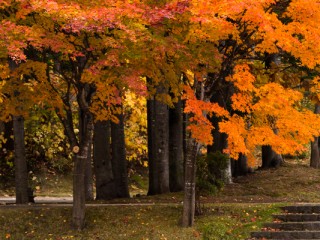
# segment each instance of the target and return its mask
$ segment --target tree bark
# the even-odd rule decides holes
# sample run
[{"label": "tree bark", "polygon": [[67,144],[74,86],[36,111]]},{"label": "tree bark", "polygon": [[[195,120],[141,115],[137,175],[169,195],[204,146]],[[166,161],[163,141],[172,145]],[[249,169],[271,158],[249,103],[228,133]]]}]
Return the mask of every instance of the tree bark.
[{"label": "tree bark", "polygon": [[170,180],[169,178],[170,190],[172,192],[177,192],[183,190],[184,176],[183,164],[184,160],[183,133],[183,124],[182,103],[181,99],[175,104],[174,108],[169,110],[169,168]]},{"label": "tree bark", "polygon": [[158,178],[156,161],[155,156],[156,158],[155,148],[156,150],[155,143],[155,114],[155,110],[154,103],[155,105],[155,100],[151,99],[153,100],[147,100],[147,121],[148,141],[148,160],[149,180],[148,195],[153,195],[156,193],[156,189],[157,183],[156,181]]},{"label": "tree bark", "polygon": [[74,168],[73,189],[73,220],[72,225],[73,223],[73,228],[77,230],[81,230],[84,228],[85,224],[85,187],[84,189],[85,183],[85,171],[88,148],[88,147],[83,146],[82,152],[74,156]]},{"label": "tree bark", "polygon": [[[92,145],[92,135],[93,134],[89,135],[88,144],[87,158],[86,159],[84,181],[85,195],[85,199],[89,201],[94,199],[93,192],[93,184],[92,163],[92,149],[91,151]],[[88,124],[92,124],[93,123],[89,123],[87,118],[88,116],[85,112],[80,109],[79,110],[79,117],[80,141],[87,136],[87,128]]]},{"label": "tree bark", "polygon": [[[319,141],[319,137],[315,137],[313,142],[311,142],[311,150],[310,163],[310,167],[316,168],[320,168],[320,152],[319,150],[320,146]],[[320,113],[320,105],[318,102],[315,107],[315,113],[318,114]]]},{"label": "tree bark", "polygon": [[79,148],[79,152],[72,150],[75,154],[74,159],[74,167],[73,190],[73,220],[72,224],[74,229],[78,230],[82,230],[85,225],[85,203],[86,197],[85,178],[85,174],[88,156],[91,139],[92,138],[93,124],[92,114],[90,112],[86,112],[86,119],[85,123],[86,123],[84,127],[80,129],[79,135],[82,136],[80,141]]},{"label": "tree bark", "polygon": [[[75,153],[74,160],[74,169],[73,192],[73,220],[72,224],[74,229],[78,230],[82,230],[85,225],[85,202],[86,196],[85,177],[88,155],[90,150],[89,149],[91,146],[93,131],[93,116],[89,109],[89,103],[91,98],[91,94],[89,90],[89,86],[84,86],[80,88],[80,84],[77,97],[77,100],[79,107],[81,119],[79,130],[79,144],[77,147],[77,142],[73,138],[74,131],[69,133],[69,139],[73,148],[73,152]],[[72,116],[67,119],[67,126],[72,126]],[[69,128],[65,128],[67,132]]]},{"label": "tree bark", "polygon": [[122,198],[129,198],[130,196],[128,186],[127,168],[126,155],[125,144],[124,123],[123,114],[116,115],[120,121],[116,124],[117,123],[111,123],[111,128],[112,144],[111,142],[112,150],[112,166],[115,184],[116,189],[117,197]]},{"label": "tree bark", "polygon": [[239,154],[238,160],[232,160],[232,166],[233,164],[232,171],[232,176],[236,177],[240,176],[244,176],[248,174],[249,170],[248,163],[247,164],[248,160],[247,157],[243,154]]},{"label": "tree bark", "polygon": [[85,172],[85,195],[86,201],[90,201],[94,200],[93,182],[93,178],[92,161],[92,138],[89,143],[88,153],[86,161]]},{"label": "tree bark", "polygon": [[[169,111],[167,105],[157,100],[151,101],[153,102],[149,102],[148,107],[153,107],[147,111],[152,114],[148,122],[152,124],[147,127],[150,128],[147,133],[152,133],[148,137],[149,142],[148,146],[151,146],[150,156],[149,163],[149,188],[148,195],[162,194],[170,191],[169,180]],[[161,93],[165,91],[164,88],[158,87],[158,92],[156,93]]]},{"label": "tree bark", "polygon": [[195,206],[195,188],[196,166],[196,159],[199,147],[199,146],[198,142],[197,144],[194,139],[189,139],[187,143],[187,148],[185,160],[185,178],[184,193],[183,210],[182,219],[181,223],[183,227],[189,227],[193,226],[194,222]]},{"label": "tree bark", "polygon": [[28,203],[28,175],[26,157],[25,153],[24,132],[24,120],[22,116],[13,116],[13,126],[14,142],[14,146],[15,177],[16,199],[16,203],[19,204],[24,204]]},{"label": "tree bark", "polygon": [[94,169],[96,180],[96,200],[104,200],[113,199],[117,197],[115,189],[115,184],[112,170],[111,141],[111,136],[110,121],[99,121],[95,123],[94,130],[93,158],[94,160]]},{"label": "tree bark", "polygon": [[266,146],[262,146],[262,167],[260,168],[265,169],[278,167],[282,164],[283,160],[281,155],[274,152],[271,146],[267,145]]}]

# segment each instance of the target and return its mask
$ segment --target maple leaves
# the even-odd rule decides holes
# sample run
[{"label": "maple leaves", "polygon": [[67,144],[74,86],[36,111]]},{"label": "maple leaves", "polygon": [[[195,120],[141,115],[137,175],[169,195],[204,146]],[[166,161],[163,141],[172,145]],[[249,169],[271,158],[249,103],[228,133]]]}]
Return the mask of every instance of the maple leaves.
[{"label": "maple leaves", "polygon": [[[232,157],[236,158],[238,153],[243,153],[247,155],[252,165],[254,160],[252,153],[256,146],[266,145],[270,145],[279,153],[293,154],[305,150],[305,144],[309,143],[313,138],[319,134],[318,124],[320,124],[320,118],[307,109],[299,109],[299,103],[303,97],[301,93],[291,89],[287,89],[276,83],[268,83],[260,87],[254,87],[255,78],[250,74],[248,65],[235,66],[235,74],[228,81],[233,81],[238,91],[232,97],[232,109],[246,114],[242,117],[236,114],[229,119],[225,120],[219,125],[221,131],[228,134],[229,145],[227,151]],[[247,88],[244,83],[247,78]]]},{"label": "maple leaves", "polygon": [[[306,125],[297,131],[293,122],[318,121],[309,111],[298,109],[298,103],[303,96],[296,91],[286,89],[275,83],[258,85],[256,78],[257,71],[251,71],[255,66],[254,61],[260,61],[265,53],[281,54],[285,52],[300,60],[302,65],[313,68],[319,64],[319,49],[317,45],[320,36],[317,21],[320,15],[319,2],[307,0],[294,0],[287,6],[283,7],[275,0],[207,1],[171,1],[162,3],[149,1],[68,1],[28,1],[20,0],[14,7],[10,1],[0,1],[1,9],[10,9],[11,17],[2,19],[0,30],[0,55],[3,59],[9,56],[16,61],[25,62],[15,74],[34,77],[27,82],[28,91],[46,90],[44,96],[51,96],[55,93],[65,94],[71,83],[75,87],[69,94],[76,94],[82,84],[95,87],[89,109],[93,112],[99,112],[96,119],[112,118],[119,112],[117,106],[121,101],[120,94],[125,88],[147,97],[146,83],[141,76],[147,76],[152,78],[154,86],[149,88],[149,96],[156,86],[163,83],[172,93],[173,99],[167,94],[162,96],[169,105],[182,92],[180,75],[191,70],[197,75],[200,65],[204,66],[198,76],[205,76],[210,72],[218,76],[211,85],[215,87],[226,82],[234,87],[229,111],[215,103],[210,103],[210,96],[198,100],[190,86],[184,88],[186,104],[185,112],[192,114],[190,128],[196,140],[206,144],[211,144],[213,140],[211,134],[212,126],[206,115],[213,114],[223,119],[220,128],[229,135],[229,152],[234,158],[239,152],[248,154],[255,145],[270,144],[282,152],[299,150],[303,144],[319,133],[316,128]],[[38,55],[32,60],[27,58],[27,48],[35,49]],[[1,78],[5,80],[8,75],[5,65],[1,65],[3,69]],[[49,104],[61,109],[63,99]],[[207,79],[203,83],[207,92],[211,81]],[[63,83],[61,79],[73,79],[74,73],[78,77],[67,83]],[[37,103],[49,100],[42,98],[31,100]],[[317,92],[317,85],[316,81],[312,91]],[[47,86],[46,77],[52,78]],[[276,128],[279,134],[273,133]],[[38,57],[42,54],[47,57]]]}]

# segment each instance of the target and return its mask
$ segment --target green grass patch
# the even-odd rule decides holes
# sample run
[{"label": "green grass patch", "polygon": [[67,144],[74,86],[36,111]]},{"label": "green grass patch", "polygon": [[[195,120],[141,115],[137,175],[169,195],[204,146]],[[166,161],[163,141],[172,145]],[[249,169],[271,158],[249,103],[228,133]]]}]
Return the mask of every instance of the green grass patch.
[{"label": "green grass patch", "polygon": [[70,227],[71,211],[71,207],[53,207],[49,208],[45,207],[37,208],[32,207],[26,208],[0,208],[0,239],[14,239],[18,240],[27,239],[52,240],[71,239],[112,239],[149,240],[194,239],[244,239],[248,237],[250,232],[261,227],[261,223],[271,219],[271,214],[277,211],[279,205],[269,204],[252,205],[248,204],[211,204],[206,206],[205,215],[197,217],[194,228],[181,228],[178,223],[181,216],[182,206],[178,205],[163,206],[159,205],[149,206],[111,206],[87,207],[87,223],[86,227],[82,232],[72,231]]},{"label": "green grass patch", "polygon": [[197,226],[202,235],[202,239],[209,240],[226,240],[245,239],[250,236],[250,232],[259,230],[264,222],[272,221],[272,214],[279,212],[279,208],[280,204],[223,204],[219,206],[213,205],[209,213],[204,216],[199,217],[197,222]]}]

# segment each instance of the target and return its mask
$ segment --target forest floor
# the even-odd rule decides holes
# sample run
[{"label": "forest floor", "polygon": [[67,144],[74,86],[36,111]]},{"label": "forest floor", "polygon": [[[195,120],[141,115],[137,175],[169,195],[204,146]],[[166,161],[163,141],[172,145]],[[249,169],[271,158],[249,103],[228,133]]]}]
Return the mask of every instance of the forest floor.
[{"label": "forest floor", "polygon": [[[263,222],[271,221],[271,213],[279,212],[278,207],[283,205],[306,202],[313,202],[320,203],[320,170],[309,168],[307,161],[290,159],[281,167],[277,169],[257,171],[247,176],[234,179],[234,183],[226,186],[218,195],[201,197],[204,214],[196,217],[194,228],[183,229],[179,227],[179,220],[182,210],[183,193],[174,193],[158,196],[145,196],[145,182],[142,176],[135,177],[131,188],[134,192],[132,199],[121,199],[105,202],[91,202],[95,205],[88,204],[86,217],[87,225],[84,232],[70,231],[71,205],[58,205],[54,207],[47,205],[37,204],[19,208],[0,206],[0,239],[51,239],[55,240],[68,239],[98,239],[102,240],[125,239],[133,240],[152,239],[192,239],[235,240],[248,238],[251,231],[258,230]],[[50,185],[44,181],[40,184],[36,196],[46,196],[71,197],[71,178],[55,176],[54,181],[47,175]],[[63,195],[54,186],[63,186]],[[11,196],[11,191],[2,191],[7,196]],[[121,206],[110,204],[111,203],[122,203]]]}]

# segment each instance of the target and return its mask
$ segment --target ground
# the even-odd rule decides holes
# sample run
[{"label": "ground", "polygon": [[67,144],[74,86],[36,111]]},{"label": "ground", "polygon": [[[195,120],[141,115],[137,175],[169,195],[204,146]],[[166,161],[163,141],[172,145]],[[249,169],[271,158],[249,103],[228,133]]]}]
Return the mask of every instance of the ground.
[{"label": "ground", "polygon": [[[125,200],[119,199],[107,202],[98,202],[104,205],[87,204],[87,226],[83,232],[77,232],[70,230],[71,205],[52,206],[48,205],[33,205],[23,208],[15,208],[9,205],[1,205],[0,210],[0,239],[52,239],[56,240],[65,239],[141,239],[212,239],[216,240],[245,239],[249,237],[249,233],[260,228],[262,223],[271,220],[271,214],[279,211],[279,206],[300,202],[320,202],[320,197],[318,193],[320,186],[320,170],[308,168],[307,161],[291,159],[286,161],[284,165],[278,169],[259,171],[244,177],[235,179],[233,184],[227,186],[216,196],[202,196],[201,200],[203,204],[204,214],[196,217],[194,228],[183,229],[179,227],[179,220],[182,210],[182,193],[172,193],[165,195],[149,197],[144,195],[146,189],[140,189],[140,184],[138,180],[133,184],[135,189],[141,196]],[[37,195],[46,195],[53,191],[54,196],[60,195],[53,187],[60,184],[64,185],[64,194],[69,195],[67,184],[68,178],[56,176],[55,183],[51,182],[52,190],[43,182]],[[114,206],[109,203],[121,203],[129,205]],[[5,193],[9,195],[10,191]]]}]

